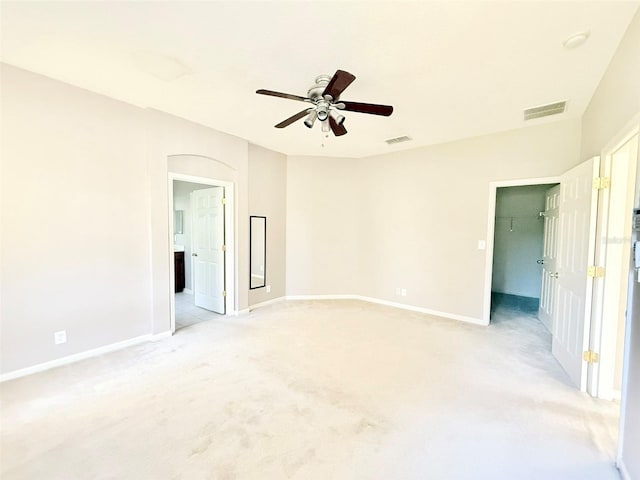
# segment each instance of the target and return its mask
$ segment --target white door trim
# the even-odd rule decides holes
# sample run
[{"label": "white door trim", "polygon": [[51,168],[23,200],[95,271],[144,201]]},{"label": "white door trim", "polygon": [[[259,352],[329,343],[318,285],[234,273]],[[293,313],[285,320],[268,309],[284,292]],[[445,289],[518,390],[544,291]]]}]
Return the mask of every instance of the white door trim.
[{"label": "white door trim", "polygon": [[557,296],[557,279],[554,274],[557,270],[558,255],[557,254],[558,249],[559,217],[559,211],[561,195],[561,185],[557,185],[547,189],[545,193],[545,214],[543,220],[543,230],[544,240],[543,244],[541,289],[538,316],[539,320],[543,323],[550,333],[553,333],[553,316],[556,311],[555,300]]},{"label": "white door trim", "polygon": [[491,293],[493,266],[494,233],[495,225],[496,195],[498,188],[507,187],[560,183],[560,176],[548,177],[524,179],[500,181],[494,181],[489,183],[489,203],[487,224],[485,266],[484,293],[483,314],[482,318],[486,325],[490,325]]},{"label": "white door trim", "polygon": [[171,331],[175,333],[175,275],[173,246],[174,242],[173,211],[173,181],[175,180],[214,186],[224,187],[226,202],[225,225],[225,242],[227,246],[225,254],[225,287],[227,294],[225,302],[225,316],[236,315],[236,273],[237,263],[236,252],[235,219],[236,215],[235,206],[235,193],[234,182],[224,181],[206,177],[201,177],[170,172],[168,172],[168,205],[169,235],[167,247],[167,254],[170,270],[169,294],[170,302],[170,321]]},{"label": "white door trim", "polygon": [[[625,336],[623,360],[623,374],[620,407],[619,432],[618,438],[617,465],[621,472],[622,476],[626,479],[630,478],[622,457],[623,453],[626,421],[627,398],[628,392],[629,370],[631,334],[630,322],[627,317]],[[615,151],[617,146],[621,146],[635,135],[640,133],[640,111],[608,142],[601,151],[601,157],[603,158]],[[640,147],[637,153],[637,167],[640,168]]]},{"label": "white door trim", "polygon": [[[605,322],[605,314],[611,314],[611,308],[605,308],[607,301],[611,301],[611,295],[619,294],[620,290],[629,287],[626,282],[616,287],[615,283],[619,280],[627,266],[627,261],[622,264],[614,261],[616,254],[615,250],[609,251],[611,247],[605,242],[605,238],[609,238],[613,235],[621,235],[623,232],[611,232],[611,222],[616,219],[615,215],[623,214],[625,222],[630,220],[631,211],[625,212],[616,209],[611,206],[612,198],[612,192],[620,193],[621,179],[612,174],[617,165],[613,164],[613,157],[616,152],[635,137],[639,135],[640,125],[636,124],[628,131],[616,137],[620,140],[614,143],[610,142],[602,152],[601,176],[611,177],[612,185],[608,189],[601,191],[598,208],[598,237],[599,243],[594,264],[605,267],[605,277],[596,279],[594,283],[594,293],[592,301],[592,326],[593,332],[591,340],[590,349],[600,354],[600,361],[592,366],[589,377],[589,393],[605,400],[613,400],[621,393],[613,388],[615,381],[615,357],[617,353],[614,340],[617,335],[618,325],[610,322]],[[634,195],[635,174],[632,178],[627,178],[634,183],[623,191],[628,195]],[[637,159],[630,159],[629,168],[635,172]]]}]

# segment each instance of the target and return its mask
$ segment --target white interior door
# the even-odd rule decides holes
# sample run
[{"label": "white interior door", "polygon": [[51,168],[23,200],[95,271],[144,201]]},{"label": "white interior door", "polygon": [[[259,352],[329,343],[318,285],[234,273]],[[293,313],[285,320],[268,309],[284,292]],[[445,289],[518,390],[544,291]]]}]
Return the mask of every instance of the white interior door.
[{"label": "white interior door", "polygon": [[553,332],[553,318],[555,311],[555,307],[557,283],[556,273],[557,247],[560,192],[560,185],[557,185],[546,191],[544,225],[544,239],[542,265],[542,280],[539,313],[539,318],[549,331]]},{"label": "white interior door", "polygon": [[588,278],[588,267],[594,262],[595,241],[597,190],[593,188],[593,179],[599,175],[599,158],[595,157],[566,172],[561,178],[558,231],[556,307],[553,324],[552,352],[576,386],[582,390],[586,390],[587,364],[583,359],[583,352],[588,349],[591,308],[592,278]]},{"label": "white interior door", "polygon": [[224,187],[215,187],[193,191],[193,243],[194,293],[195,305],[221,314],[225,314],[225,299],[224,292],[225,288],[224,219]]}]

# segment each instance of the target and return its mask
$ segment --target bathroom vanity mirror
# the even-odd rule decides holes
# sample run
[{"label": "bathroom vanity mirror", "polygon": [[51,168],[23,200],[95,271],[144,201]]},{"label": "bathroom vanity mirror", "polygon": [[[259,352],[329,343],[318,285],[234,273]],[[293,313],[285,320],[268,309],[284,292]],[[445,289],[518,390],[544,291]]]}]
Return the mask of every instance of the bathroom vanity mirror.
[{"label": "bathroom vanity mirror", "polygon": [[184,211],[182,210],[175,210],[174,213],[174,234],[183,234],[183,215]]},{"label": "bathroom vanity mirror", "polygon": [[266,217],[262,216],[250,216],[250,289],[263,288],[266,284]]}]

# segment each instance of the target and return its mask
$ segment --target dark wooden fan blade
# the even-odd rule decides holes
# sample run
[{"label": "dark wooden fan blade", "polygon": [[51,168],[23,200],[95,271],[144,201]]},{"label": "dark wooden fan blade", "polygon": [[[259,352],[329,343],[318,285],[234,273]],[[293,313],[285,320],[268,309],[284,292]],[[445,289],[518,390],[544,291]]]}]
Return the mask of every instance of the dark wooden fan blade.
[{"label": "dark wooden fan blade", "polygon": [[363,103],[355,102],[341,101],[339,102],[345,105],[343,110],[355,112],[371,114],[385,116],[390,116],[393,111],[393,106],[374,104]]},{"label": "dark wooden fan blade", "polygon": [[354,81],[356,77],[350,73],[338,69],[327,85],[322,95],[329,95],[335,100],[339,97],[342,92]]},{"label": "dark wooden fan blade", "polygon": [[284,93],[269,90],[261,89],[260,89],[255,92],[259,94],[278,97],[283,98],[294,100],[303,101],[309,101],[309,99],[308,98],[290,94]]},{"label": "dark wooden fan blade", "polygon": [[333,118],[334,117],[329,117],[329,124],[335,136],[341,136],[347,133],[346,129],[342,124],[338,124]]},{"label": "dark wooden fan blade", "polygon": [[283,128],[306,116],[313,109],[309,108],[301,111],[276,125],[275,124],[275,128]]}]

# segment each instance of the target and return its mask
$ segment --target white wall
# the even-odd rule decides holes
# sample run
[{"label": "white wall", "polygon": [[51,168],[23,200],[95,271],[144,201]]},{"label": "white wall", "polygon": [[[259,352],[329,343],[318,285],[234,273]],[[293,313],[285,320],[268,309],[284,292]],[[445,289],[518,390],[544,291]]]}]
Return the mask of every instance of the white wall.
[{"label": "white wall", "polygon": [[304,295],[354,294],[360,291],[358,265],[359,225],[361,221],[361,186],[358,160],[315,157],[289,157],[287,165],[287,258],[286,293],[291,296]]},{"label": "white wall", "polygon": [[502,293],[540,299],[542,266],[536,262],[542,258],[544,238],[544,220],[538,213],[545,210],[545,194],[550,185],[531,185],[514,187],[498,188],[496,196],[496,217],[495,221],[492,292]]},{"label": "white wall", "polygon": [[393,301],[401,300],[395,295],[395,287],[407,288],[407,297],[400,299],[405,303],[437,311],[478,319],[482,319],[485,265],[487,252],[477,248],[478,239],[486,240],[489,202],[489,183],[494,181],[543,177],[558,175],[578,163],[579,123],[574,121],[566,121],[464,140],[458,142],[378,157],[362,162],[361,177],[366,184],[365,198],[378,220],[368,222],[361,236],[366,241],[360,251],[361,258],[383,258],[386,268],[378,270],[373,263],[365,264],[362,280],[370,296]]},{"label": "white wall", "polygon": [[[288,168],[287,227],[287,294],[292,295],[337,294],[357,294],[475,319],[482,319],[486,251],[477,250],[478,239],[486,239],[489,201],[489,183],[495,181],[556,176],[579,163],[580,125],[578,121],[565,121],[358,160],[308,157],[290,157]],[[406,288],[407,297],[397,297],[395,288]]]},{"label": "white wall", "polygon": [[[600,154],[605,147],[640,111],[640,11],[638,11],[628,28],[583,117],[582,128],[582,157],[586,158],[590,156]],[[628,385],[623,393],[624,417],[625,421],[621,455],[621,462],[632,480],[640,479],[640,401],[640,313],[638,309],[640,301],[636,290],[628,325],[630,338],[627,367]]]},{"label": "white wall", "polygon": [[640,9],[631,22],[610,64],[592,98],[583,116],[582,127],[582,135],[581,158],[586,159],[599,154],[603,148],[625,125],[632,117],[640,111],[640,47]]},{"label": "white wall", "polygon": [[[287,178],[287,159],[285,155],[251,144],[249,148],[249,215],[266,216],[266,284],[271,286],[271,291],[267,293],[266,288],[255,289],[249,291],[249,306],[284,296],[286,283],[286,212]],[[249,226],[249,216],[240,220]],[[248,289],[248,283],[241,286]]]},{"label": "white wall", "polygon": [[[0,155],[2,159],[1,294],[1,367],[3,373],[149,333],[152,328],[152,312],[149,300],[152,287],[149,259],[148,176],[144,143],[143,110],[2,64],[0,72],[2,84],[2,138]],[[68,343],[54,346],[53,332],[66,329]]]},{"label": "white wall", "polygon": [[[1,373],[6,373],[140,336],[170,330],[170,291],[169,264],[172,240],[169,236],[168,171],[235,182],[237,217],[248,218],[248,142],[156,111],[141,109],[4,64],[0,65],[2,88],[0,157],[2,161],[0,255],[0,285]],[[239,310],[248,306],[248,222],[236,223],[236,282],[244,288],[236,290],[235,306]],[[68,343],[54,346],[53,332],[66,329]]]}]

